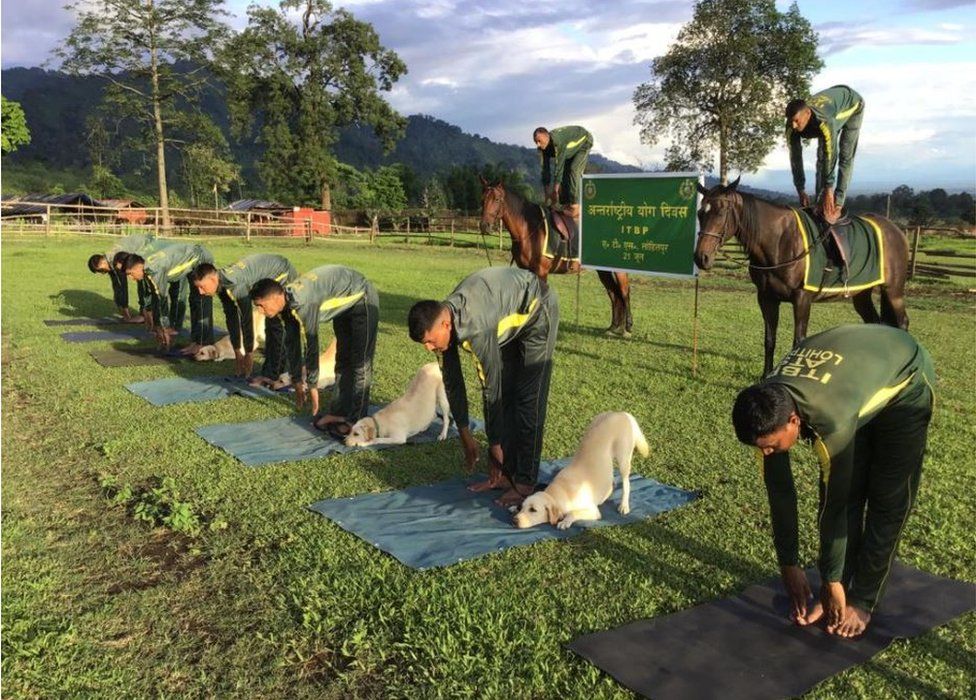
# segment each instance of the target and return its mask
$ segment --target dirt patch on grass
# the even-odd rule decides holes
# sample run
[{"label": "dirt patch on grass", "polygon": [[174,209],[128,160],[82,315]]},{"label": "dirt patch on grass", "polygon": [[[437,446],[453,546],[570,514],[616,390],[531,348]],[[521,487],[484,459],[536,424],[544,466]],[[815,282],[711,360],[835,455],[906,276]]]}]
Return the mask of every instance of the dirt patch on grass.
[{"label": "dirt patch on grass", "polygon": [[107,592],[113,595],[127,592],[145,590],[166,582],[182,581],[195,571],[203,568],[207,562],[207,558],[194,550],[194,541],[189,537],[163,529],[158,529],[153,531],[146,542],[134,545],[126,544],[119,548],[118,554],[121,559],[143,561],[149,570],[146,575],[115,582],[108,587]]}]

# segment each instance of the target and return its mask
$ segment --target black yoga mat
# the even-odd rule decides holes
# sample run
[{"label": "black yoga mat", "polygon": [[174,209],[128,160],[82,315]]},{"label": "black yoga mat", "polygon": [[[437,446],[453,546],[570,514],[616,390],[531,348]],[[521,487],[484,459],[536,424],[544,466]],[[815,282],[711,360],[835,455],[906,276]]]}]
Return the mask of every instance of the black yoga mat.
[{"label": "black yoga mat", "polygon": [[108,327],[121,325],[123,322],[120,317],[75,317],[77,318],[43,320],[43,323],[49,327],[72,326],[85,326]]},{"label": "black yoga mat", "polygon": [[105,367],[118,367],[168,364],[185,360],[186,358],[173,355],[161,355],[155,348],[134,346],[130,348],[113,348],[92,350],[90,354],[99,364]]},{"label": "black yoga mat", "polygon": [[[894,639],[918,636],[976,607],[976,585],[935,576],[897,563],[892,568],[886,595],[863,636],[852,640],[831,636],[819,625],[799,628],[787,619],[788,601],[779,579],[751,586],[737,597],[716,601],[663,617],[631,623],[609,631],[584,635],[568,646],[634,692],[658,700],[673,698],[769,699],[797,696],[837,673],[867,661],[890,645]],[[816,592],[820,581],[815,572],[807,573]]]}]

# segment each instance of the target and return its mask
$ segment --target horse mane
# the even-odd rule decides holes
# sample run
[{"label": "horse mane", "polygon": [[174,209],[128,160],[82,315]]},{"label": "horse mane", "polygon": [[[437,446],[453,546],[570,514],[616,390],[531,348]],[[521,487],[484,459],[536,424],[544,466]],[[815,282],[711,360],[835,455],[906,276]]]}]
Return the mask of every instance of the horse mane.
[{"label": "horse mane", "polygon": [[736,190],[742,201],[741,213],[739,220],[739,237],[744,246],[751,244],[760,234],[759,226],[760,218],[759,212],[760,204],[776,209],[790,209],[790,207],[774,203],[758,196]]},{"label": "horse mane", "polygon": [[506,205],[509,211],[522,217],[530,227],[543,224],[542,217],[542,211],[539,205],[525,198],[507,185],[503,184],[503,188],[505,193]]}]

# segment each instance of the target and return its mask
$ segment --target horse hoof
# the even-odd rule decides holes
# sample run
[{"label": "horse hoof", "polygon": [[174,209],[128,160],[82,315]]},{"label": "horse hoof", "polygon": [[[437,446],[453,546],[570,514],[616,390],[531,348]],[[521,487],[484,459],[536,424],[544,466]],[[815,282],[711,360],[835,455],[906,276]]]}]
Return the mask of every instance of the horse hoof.
[{"label": "horse hoof", "polygon": [[626,339],[631,337],[631,334],[628,330],[620,328],[614,328],[612,327],[606,330],[606,336],[611,337],[615,337],[622,338]]}]

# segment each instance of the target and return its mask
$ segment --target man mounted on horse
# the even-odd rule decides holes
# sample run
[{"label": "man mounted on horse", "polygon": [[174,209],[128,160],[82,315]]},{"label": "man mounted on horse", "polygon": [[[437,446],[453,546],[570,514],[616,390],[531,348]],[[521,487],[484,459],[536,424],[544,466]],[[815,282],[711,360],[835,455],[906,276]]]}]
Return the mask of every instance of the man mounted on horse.
[{"label": "man mounted on horse", "polygon": [[794,183],[802,208],[810,207],[810,201],[806,192],[802,150],[803,140],[816,138],[818,142],[815,201],[817,211],[823,219],[834,248],[834,255],[846,279],[849,254],[848,248],[834,224],[845,223],[839,221],[850,181],[864,109],[864,100],[857,92],[845,85],[836,85],[804,99],[794,99],[788,103],[785,110],[787,137]]},{"label": "man mounted on horse", "polygon": [[555,210],[564,211],[575,219],[579,219],[580,183],[587,163],[588,155],[593,144],[593,136],[582,126],[565,126],[549,130],[544,127],[538,127],[533,133],[533,139],[540,153],[542,172],[542,182],[546,204]]}]

